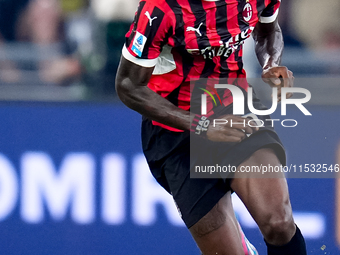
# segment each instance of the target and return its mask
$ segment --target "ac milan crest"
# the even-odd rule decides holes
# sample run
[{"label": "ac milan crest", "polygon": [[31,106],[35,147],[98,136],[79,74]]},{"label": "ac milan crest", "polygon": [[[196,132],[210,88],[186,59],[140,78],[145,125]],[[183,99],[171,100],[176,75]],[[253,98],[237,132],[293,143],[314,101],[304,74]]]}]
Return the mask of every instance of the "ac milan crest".
[{"label": "ac milan crest", "polygon": [[253,10],[251,5],[248,0],[243,9],[242,16],[243,14],[243,18],[246,22],[250,21],[250,18],[251,20],[253,14]]}]

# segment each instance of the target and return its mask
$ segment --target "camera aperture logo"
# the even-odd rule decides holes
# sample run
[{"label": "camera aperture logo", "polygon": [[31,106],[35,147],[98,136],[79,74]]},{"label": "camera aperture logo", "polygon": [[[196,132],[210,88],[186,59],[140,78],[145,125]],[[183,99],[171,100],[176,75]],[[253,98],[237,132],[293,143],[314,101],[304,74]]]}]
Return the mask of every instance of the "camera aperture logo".
[{"label": "camera aperture logo", "polygon": [[[216,107],[217,105],[217,103],[212,93],[208,90],[200,87],[199,89],[200,89],[207,93],[212,99]],[[222,101],[215,88],[211,87],[208,88],[211,90],[212,90],[212,92],[216,95],[219,100],[219,101],[222,106]],[[206,105],[206,97],[205,98],[205,107]],[[204,93],[202,96],[204,95],[207,96]]]},{"label": "camera aperture logo", "polygon": [[[256,117],[259,116],[263,116],[273,114],[278,107],[277,95],[278,89],[275,87],[272,88],[272,105],[270,109],[259,110],[254,108],[253,101],[253,91],[252,87],[249,87],[247,93],[247,105],[250,113],[245,114],[245,97],[241,89],[235,85],[223,84],[215,84],[214,87],[209,87],[209,90],[201,88],[200,89],[206,93],[201,95],[201,115],[207,115],[207,94],[211,97],[216,107],[217,103],[211,91],[217,96],[222,106],[222,101],[217,92],[216,89],[227,89],[230,91],[233,98],[233,115],[239,115],[247,117],[251,114],[251,118],[246,125],[253,127],[264,127],[264,121],[269,123],[272,128],[275,122],[280,121],[283,127],[295,127],[299,123],[294,119],[267,119],[263,120]],[[311,92],[304,88],[290,87],[283,87],[281,90],[281,116],[287,116],[287,104],[295,105],[305,116],[310,116],[312,115],[303,104],[311,100]],[[301,98],[286,98],[288,93],[299,93],[304,94],[305,97]],[[213,119],[213,125],[227,124],[229,120],[223,119]],[[232,126],[233,123],[228,123]]]}]

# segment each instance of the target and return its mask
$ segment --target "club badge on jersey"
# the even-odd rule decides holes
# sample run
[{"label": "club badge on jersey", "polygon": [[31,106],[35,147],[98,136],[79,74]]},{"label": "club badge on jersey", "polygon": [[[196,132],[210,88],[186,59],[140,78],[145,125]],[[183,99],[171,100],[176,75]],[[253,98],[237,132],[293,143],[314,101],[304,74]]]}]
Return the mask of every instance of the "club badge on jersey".
[{"label": "club badge on jersey", "polygon": [[253,14],[253,10],[251,5],[248,0],[243,9],[243,11],[242,13],[244,21],[249,22],[251,19]]}]

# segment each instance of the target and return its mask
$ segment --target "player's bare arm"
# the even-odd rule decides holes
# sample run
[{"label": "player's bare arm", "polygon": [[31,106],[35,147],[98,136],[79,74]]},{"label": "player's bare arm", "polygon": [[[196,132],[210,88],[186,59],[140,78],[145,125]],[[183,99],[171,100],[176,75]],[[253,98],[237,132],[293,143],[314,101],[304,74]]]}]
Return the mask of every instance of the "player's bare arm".
[{"label": "player's bare arm", "polygon": [[[271,86],[275,86],[278,87],[278,101],[282,100],[281,99],[281,87],[292,87],[294,78],[292,72],[288,68],[284,66],[280,66],[281,62],[281,58],[283,51],[284,45],[282,33],[281,29],[276,18],[275,22],[269,23],[264,23],[258,22],[253,32],[253,37],[255,41],[255,51],[258,59],[263,69],[262,76],[263,80]],[[287,97],[288,98],[292,96],[292,94],[288,94]]]},{"label": "player's bare arm", "polygon": [[[122,57],[117,73],[116,80],[116,90],[119,97],[125,105],[148,118],[172,127],[184,130],[190,130],[191,123],[195,115],[179,108],[147,87],[154,68],[140,66],[129,61]],[[235,142],[239,142],[246,138],[246,134],[252,134],[257,128],[244,127],[242,124],[229,126],[227,125],[210,125],[207,134],[207,138],[214,141]],[[234,123],[239,122],[243,122],[243,118],[236,116],[228,115],[220,118],[226,118],[230,121],[232,119]]]},{"label": "player's bare arm", "polygon": [[154,67],[143,67],[133,63],[123,57],[122,58],[117,72],[116,81],[116,90],[119,97],[125,105],[141,114],[149,119],[154,120],[169,126],[183,130],[190,130],[190,113],[177,107],[167,100],[151,90],[147,86],[153,71]]}]

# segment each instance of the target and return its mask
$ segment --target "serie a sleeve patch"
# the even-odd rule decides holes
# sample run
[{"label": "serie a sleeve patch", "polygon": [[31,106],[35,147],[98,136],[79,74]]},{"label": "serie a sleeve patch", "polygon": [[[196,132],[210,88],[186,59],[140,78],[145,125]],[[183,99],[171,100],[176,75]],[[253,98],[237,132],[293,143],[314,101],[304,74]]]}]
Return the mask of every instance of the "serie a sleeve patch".
[{"label": "serie a sleeve patch", "polygon": [[136,31],[135,37],[134,37],[131,49],[137,56],[141,57],[142,55],[143,50],[146,42],[147,41],[147,37],[146,37],[142,34],[140,32]]}]

